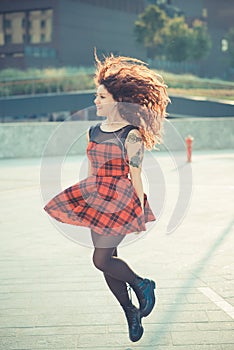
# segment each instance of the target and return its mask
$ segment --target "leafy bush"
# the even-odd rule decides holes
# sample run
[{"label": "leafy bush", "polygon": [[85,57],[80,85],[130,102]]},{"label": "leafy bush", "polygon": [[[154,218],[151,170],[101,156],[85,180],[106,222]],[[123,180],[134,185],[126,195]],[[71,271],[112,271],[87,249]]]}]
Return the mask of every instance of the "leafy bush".
[{"label": "leafy bush", "polygon": [[0,96],[23,95],[27,94],[48,93],[65,92],[81,90],[94,89],[94,84],[93,80],[94,68],[90,68],[80,67],[79,68],[73,67],[58,68],[60,69],[53,68],[49,68],[41,70],[37,69],[31,69],[24,71],[16,69],[7,69],[0,71]]},{"label": "leafy bush", "polygon": [[[95,88],[93,79],[94,71],[93,67],[88,68],[82,67],[78,68],[74,67],[65,67],[61,68],[48,68],[43,70],[35,69],[31,69],[24,71],[13,69],[7,69],[0,71],[0,97],[16,95],[47,93],[55,93],[76,91],[87,90],[91,90]],[[225,89],[234,90],[234,83],[220,80],[218,79],[203,79],[190,74],[177,74],[161,71],[157,71],[157,73],[161,74],[169,88],[178,89]]]}]

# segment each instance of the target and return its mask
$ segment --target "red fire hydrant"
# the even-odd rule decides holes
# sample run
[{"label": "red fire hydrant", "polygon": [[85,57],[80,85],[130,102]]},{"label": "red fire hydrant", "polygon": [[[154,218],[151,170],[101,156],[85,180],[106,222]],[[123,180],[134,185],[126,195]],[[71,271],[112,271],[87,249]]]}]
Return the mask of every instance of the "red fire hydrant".
[{"label": "red fire hydrant", "polygon": [[190,162],[191,162],[192,150],[192,143],[194,139],[191,135],[188,135],[185,139],[187,147],[187,161]]}]

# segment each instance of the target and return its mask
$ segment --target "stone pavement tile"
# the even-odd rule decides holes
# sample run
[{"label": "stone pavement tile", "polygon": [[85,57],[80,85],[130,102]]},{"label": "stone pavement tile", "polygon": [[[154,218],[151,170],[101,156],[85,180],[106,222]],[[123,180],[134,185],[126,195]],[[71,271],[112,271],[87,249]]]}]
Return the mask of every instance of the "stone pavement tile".
[{"label": "stone pavement tile", "polygon": [[196,327],[200,330],[204,331],[208,330],[212,331],[213,330],[220,330],[218,331],[225,330],[230,330],[234,331],[234,322],[228,321],[222,321],[218,322],[212,322],[196,323]]},{"label": "stone pavement tile", "polygon": [[[230,270],[230,272],[227,273],[227,271],[223,277],[222,275],[223,278],[229,281],[233,281],[233,277],[234,279],[233,274]],[[232,272],[234,268],[234,267],[232,267]]]},{"label": "stone pavement tile", "polygon": [[[74,244],[57,232],[42,212],[38,182],[38,168],[19,166],[14,174],[6,168],[5,175],[9,174],[16,180],[11,191],[5,192],[6,188],[2,185],[4,203],[12,203],[4,207],[2,213],[7,220],[2,221],[1,236],[5,244],[1,246],[0,267],[0,277],[5,293],[0,293],[0,310],[3,314],[1,321],[0,337],[6,339],[12,338],[11,349],[50,350],[56,349],[65,350],[83,349],[114,350],[233,350],[233,344],[226,344],[225,332],[232,332],[232,320],[206,297],[197,291],[197,287],[209,286],[228,301],[233,300],[232,288],[233,270],[232,236],[224,232],[232,213],[227,203],[232,195],[231,162],[221,156],[217,161],[211,161],[209,151],[204,157],[197,154],[192,164],[194,175],[194,193],[190,207],[184,221],[173,235],[166,236],[164,231],[170,215],[165,209],[165,217],[155,229],[156,234],[145,238],[121,250],[121,254],[140,273],[144,274],[147,266],[147,274],[158,281],[158,306],[155,313],[143,321],[145,332],[144,338],[135,345],[128,340],[128,332],[125,319],[113,297],[106,287],[102,277],[92,266],[90,250]],[[216,344],[207,342],[217,333],[224,334],[223,340]],[[169,187],[169,203],[173,202],[176,197],[174,185]],[[193,344],[186,344],[188,334],[194,335]],[[173,334],[181,344],[172,345]],[[24,184],[25,172],[32,184]],[[217,171],[217,164],[221,177],[212,175]],[[168,167],[166,176],[173,174]],[[12,221],[12,208],[16,210]],[[113,335],[117,338],[110,343]],[[35,187],[25,187],[37,183]],[[19,343],[13,343],[18,337]],[[119,344],[118,337],[123,340]],[[26,217],[25,212],[31,212]],[[174,195],[170,196],[170,189]],[[226,206],[227,210],[220,209]],[[58,344],[55,339],[58,335]],[[210,216],[213,212],[212,221]],[[215,217],[215,228],[213,223]]]},{"label": "stone pavement tile", "polygon": [[69,347],[77,348],[79,336],[75,335],[61,335],[57,334],[56,336],[44,336],[46,335],[38,336],[27,336],[5,337],[1,337],[0,341],[0,350],[17,350],[19,349],[30,350],[34,348],[36,349],[40,349],[44,348],[53,350],[58,349],[64,350]]},{"label": "stone pavement tile", "polygon": [[195,286],[188,288],[181,287],[179,284],[177,288],[173,286],[172,282],[168,281],[168,284],[172,286],[171,287],[165,288],[160,285],[156,290],[158,297],[162,296],[166,296],[179,295],[181,299],[181,300],[187,295],[199,294],[198,293],[196,288],[198,288]]},{"label": "stone pavement tile", "polygon": [[203,304],[208,304],[209,300],[204,295],[199,292],[199,293],[194,292],[189,294],[185,293],[178,293],[176,294],[172,289],[171,294],[163,294],[160,290],[160,295],[157,291],[156,297],[157,295],[158,302],[162,304],[162,305],[166,304],[175,305],[181,305],[182,308],[184,305]]},{"label": "stone pavement tile", "polygon": [[[47,315],[52,315],[55,313],[66,315],[66,314],[71,315],[75,314],[80,315],[86,314],[101,313],[103,309],[103,307],[99,305],[78,305],[76,304],[68,306],[62,305],[58,303],[56,305],[48,306],[43,303],[43,309],[38,305],[32,308],[4,308],[0,309],[1,317],[22,316],[30,316],[44,314],[46,309]],[[111,305],[105,305],[104,313],[110,314],[110,313],[114,316],[120,312],[121,308],[117,306],[117,308]],[[62,311],[57,311],[62,308]]]},{"label": "stone pavement tile", "polygon": [[[170,292],[171,288],[172,289],[179,292],[180,293],[191,293],[195,287],[201,287],[206,285],[205,283],[198,278],[194,278],[193,276],[186,276],[183,278],[175,278],[175,275],[170,278],[167,277],[166,279],[158,273],[157,275],[156,284],[159,290],[163,290],[165,294],[171,293]],[[192,283],[192,287],[188,286],[186,286],[186,284],[189,279]],[[147,268],[147,272],[150,276],[150,273]]]},{"label": "stone pavement tile", "polygon": [[[191,311],[195,310],[199,311],[212,310],[218,310],[218,306],[211,302],[206,303],[208,304],[194,304],[196,303],[190,304],[187,303],[179,304],[180,311]],[[169,311],[167,310],[173,311],[177,311],[178,309],[178,303],[171,304],[169,303],[160,304],[161,302],[161,300],[159,300],[158,302],[157,309],[155,310],[160,311]]]},{"label": "stone pavement tile", "polygon": [[44,313],[36,314],[29,316],[22,315],[18,316],[0,316],[0,327],[15,327],[50,326],[63,326],[90,325],[90,324],[97,325],[103,325],[110,324],[119,323],[123,322],[123,317],[121,313],[116,313],[113,318],[113,313],[99,312],[101,313],[88,313],[90,314],[82,313],[70,313],[64,314],[62,310],[58,310],[51,314],[47,313],[45,309]]},{"label": "stone pavement tile", "polygon": [[[167,328],[169,332],[178,331],[196,331],[197,329],[196,323],[177,323],[173,324],[170,324]],[[161,325],[156,323],[148,323],[150,322],[146,320],[148,319],[143,319],[143,321],[142,322],[146,333],[155,332],[157,332],[159,328],[160,330]],[[119,333],[124,330],[122,325],[113,324],[115,325],[109,325],[108,327],[108,331],[111,333]]]},{"label": "stone pavement tile", "polygon": [[104,334],[108,333],[108,327],[105,325],[102,326],[98,325],[92,325],[68,326],[64,325],[59,327],[57,326],[51,326],[45,327],[47,326],[26,327],[4,328],[0,328],[0,337],[6,336],[10,337],[21,336],[40,336],[44,335],[48,336],[61,335],[77,335],[87,333],[100,334]]},{"label": "stone pavement tile", "polygon": [[94,287],[97,289],[101,289],[103,287],[103,283],[101,281],[96,283],[80,282],[68,283],[67,281],[66,283],[62,282],[57,283],[53,282],[42,283],[14,284],[10,283],[6,284],[1,285],[1,293],[19,293],[36,292],[51,291],[56,292],[56,290],[67,291],[91,291],[95,290]]},{"label": "stone pavement tile", "polygon": [[200,292],[196,292],[198,293],[187,294],[186,297],[187,302],[191,304],[196,303],[194,304],[199,304],[203,303],[206,304],[210,301],[209,300],[205,295]]},{"label": "stone pavement tile", "polygon": [[221,294],[224,299],[228,302],[229,302],[229,298],[230,300],[233,296],[234,294],[233,290],[234,292],[234,283],[232,282],[230,283],[229,281],[228,289],[225,289],[225,290],[222,288],[216,288],[216,292],[219,294]]},{"label": "stone pavement tile", "polygon": [[[190,344],[189,346],[187,345],[182,345],[176,346],[172,345],[171,347],[160,348],[160,350],[222,350],[221,345],[217,344],[213,344],[211,345],[207,344],[199,345]],[[149,350],[159,350],[158,348],[152,349],[152,348]]]},{"label": "stone pavement tile", "polygon": [[229,322],[233,319],[222,310],[218,310],[214,311],[213,310],[209,310],[205,313],[207,313],[207,318],[208,316],[209,321],[213,322],[218,321],[226,321]]},{"label": "stone pavement tile", "polygon": [[[124,346],[112,348],[109,347],[104,345],[100,347],[99,346],[91,347],[80,347],[80,346],[76,349],[81,350],[132,350],[226,350],[226,349],[222,349],[220,345],[190,345],[188,349],[188,346],[175,346],[165,345],[167,346],[161,345],[156,345],[142,346],[137,344],[139,343],[132,344],[132,343],[128,345],[130,346]],[[75,350],[73,349],[63,349],[66,350]],[[228,350],[232,350],[234,349],[228,348],[227,349]],[[49,350],[47,349],[40,349],[43,350]],[[35,350],[37,349],[33,349],[31,350]]]},{"label": "stone pavement tile", "polygon": [[[128,339],[128,335],[126,331],[126,333],[121,332],[119,333],[110,333],[104,337],[101,334],[100,336],[89,334],[79,336],[79,347],[91,346],[89,345],[94,343],[97,348],[103,346],[109,346],[109,348],[114,350],[118,346],[129,346],[133,343]],[[165,334],[163,335],[159,335],[155,333],[145,333],[139,342],[136,344],[143,347],[151,346],[153,350],[159,345],[168,345],[168,346],[172,345],[170,333]]]},{"label": "stone pavement tile", "polygon": [[[88,283],[90,284],[95,282],[100,283],[104,281],[101,277],[89,268],[93,266],[90,264],[87,269],[87,261],[84,265],[82,261],[78,261],[74,258],[73,265],[79,265],[79,271],[72,271],[75,267],[70,265],[64,266],[58,266],[56,267],[50,266],[50,262],[44,265],[40,264],[37,260],[30,259],[31,265],[30,267],[23,266],[19,267],[13,265],[13,262],[10,267],[10,262],[5,262],[8,266],[8,271],[2,270],[0,272],[0,277],[4,284],[19,284],[32,282],[37,283],[44,283],[51,282],[58,283],[65,282],[72,283],[77,282]],[[17,275],[17,271],[21,273],[20,277]]]},{"label": "stone pavement tile", "polygon": [[233,344],[225,344],[221,345],[222,350],[233,350],[234,346],[234,342]]},{"label": "stone pavement tile", "polygon": [[223,298],[227,299],[227,301],[232,297],[234,296],[234,280],[224,278],[224,276],[219,276],[219,279],[214,282],[215,281],[209,282],[207,280],[207,287],[208,285],[211,289],[215,288],[217,294],[222,295]]},{"label": "stone pavement tile", "polygon": [[84,300],[87,307],[100,305],[100,307],[113,304],[113,298],[110,292],[105,293],[95,292],[92,293],[90,292],[69,291],[65,292],[63,291],[59,292],[58,290],[55,292],[44,292],[36,293],[38,292],[13,293],[9,293],[7,300],[3,300],[0,304],[0,309],[12,309],[10,308],[21,309],[23,308],[28,309],[35,309],[42,304],[46,307],[57,307],[61,305],[65,307],[74,306],[78,307],[83,304],[84,306]]},{"label": "stone pavement tile", "polygon": [[187,346],[194,345],[217,344],[234,344],[234,331],[229,331],[223,330],[221,331],[204,331],[182,332],[173,332],[171,333],[173,345],[189,345]]},{"label": "stone pavement tile", "polygon": [[[115,346],[115,348],[111,348],[111,347],[107,345],[107,346],[103,345],[99,346],[93,345],[95,346],[79,347],[81,346],[69,348],[58,348],[56,349],[65,350],[234,350],[231,348],[227,347],[227,349],[223,348],[222,349],[220,345],[194,345],[186,346],[181,346],[157,345],[152,347],[151,345],[147,346],[141,346],[136,344],[132,345],[134,343],[132,343],[127,346],[126,345],[120,346]],[[51,348],[44,347],[40,347],[39,349],[42,350],[51,350]],[[30,348],[30,350],[38,350],[38,348],[39,347],[35,348]],[[13,349],[16,350],[27,350],[26,349],[19,349]]]},{"label": "stone pavement tile", "polygon": [[121,324],[123,321],[123,316],[121,313],[113,315],[112,313],[107,313],[103,312],[86,314],[87,313],[79,314],[65,314],[56,312],[58,313],[51,315],[46,313],[44,314],[39,314],[37,318],[36,325],[39,326],[55,326],[69,325],[73,326],[82,325],[98,325],[115,324],[116,322]]},{"label": "stone pavement tile", "polygon": [[155,312],[150,315],[147,319],[146,321],[152,323],[178,323],[187,322],[191,323],[192,322],[206,322],[209,320],[205,311],[196,311],[198,310],[191,311],[181,311],[179,308],[178,312],[172,311],[170,310],[165,313],[166,312]]},{"label": "stone pavement tile", "polygon": [[[153,346],[155,345],[146,346],[142,347],[138,345],[139,346],[134,345],[130,345],[130,346],[126,348],[120,347],[121,348],[109,349],[112,350],[135,350],[133,349],[140,350],[222,350],[220,346],[221,345],[213,345],[209,346],[209,345],[203,346],[197,345],[199,346],[193,345],[189,346],[189,349],[187,345],[185,346],[172,346],[166,345],[168,346],[159,345]],[[79,348],[79,350],[95,350],[92,348]],[[101,350],[103,349],[101,348],[94,348],[97,349],[97,350]],[[105,349],[104,347],[103,350],[106,350]]]},{"label": "stone pavement tile", "polygon": [[11,337],[15,337],[17,335],[18,331],[18,329],[19,329],[21,328],[13,327],[14,328],[6,327],[1,327],[0,330],[0,337],[7,336]]},{"label": "stone pavement tile", "polygon": [[[105,312],[111,313],[109,312],[115,313],[119,312],[121,308],[110,293],[109,298],[103,297],[93,298],[90,300],[87,299],[87,295],[83,298],[81,298],[79,293],[73,293],[67,292],[67,296],[61,297],[59,292],[54,293],[44,293],[44,295],[41,293],[34,295],[32,299],[25,305],[22,298],[19,299],[19,294],[11,294],[11,298],[0,303],[0,311],[1,315],[31,315],[36,313],[38,314],[43,313],[42,304],[44,309],[46,309],[49,314],[56,312],[62,307],[63,309],[63,313],[88,313],[101,312],[105,305]],[[20,296],[21,298],[24,294],[22,292]],[[105,303],[103,299],[106,301]]]},{"label": "stone pavement tile", "polygon": [[35,326],[37,323],[37,315],[26,316],[22,315],[23,316],[3,316],[5,317],[0,316],[0,327],[11,327],[28,327]]}]

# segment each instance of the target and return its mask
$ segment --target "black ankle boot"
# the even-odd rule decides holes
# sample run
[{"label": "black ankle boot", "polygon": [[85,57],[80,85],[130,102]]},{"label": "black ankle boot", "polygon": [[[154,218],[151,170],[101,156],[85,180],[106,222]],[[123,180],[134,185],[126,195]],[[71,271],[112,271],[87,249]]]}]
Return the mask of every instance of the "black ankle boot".
[{"label": "black ankle boot", "polygon": [[144,331],[141,322],[141,317],[140,310],[135,307],[131,302],[130,304],[126,306],[122,306],[126,316],[128,324],[129,332],[129,337],[132,342],[135,342],[139,340],[142,336]]},{"label": "black ankle boot", "polygon": [[141,317],[145,317],[149,315],[151,312],[155,304],[155,299],[154,290],[156,286],[154,281],[147,279],[143,279],[137,276],[134,282],[131,286],[136,294],[139,301],[140,307]]}]

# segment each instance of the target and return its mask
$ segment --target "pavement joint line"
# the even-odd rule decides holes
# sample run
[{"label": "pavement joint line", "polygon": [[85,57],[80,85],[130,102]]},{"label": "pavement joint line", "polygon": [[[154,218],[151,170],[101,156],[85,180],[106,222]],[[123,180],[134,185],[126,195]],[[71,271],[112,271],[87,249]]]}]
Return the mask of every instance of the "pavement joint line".
[{"label": "pavement joint line", "polygon": [[209,287],[198,287],[200,288],[196,288],[201,292],[207,297],[221,309],[233,319],[234,319],[234,307],[226,301]]},{"label": "pavement joint line", "polygon": [[34,185],[30,186],[26,186],[18,188],[5,189],[7,190],[3,189],[3,191],[1,188],[0,192],[3,193],[18,191],[19,191],[35,188],[39,188],[38,185]]}]

